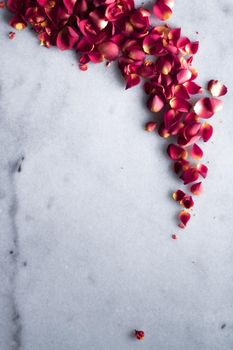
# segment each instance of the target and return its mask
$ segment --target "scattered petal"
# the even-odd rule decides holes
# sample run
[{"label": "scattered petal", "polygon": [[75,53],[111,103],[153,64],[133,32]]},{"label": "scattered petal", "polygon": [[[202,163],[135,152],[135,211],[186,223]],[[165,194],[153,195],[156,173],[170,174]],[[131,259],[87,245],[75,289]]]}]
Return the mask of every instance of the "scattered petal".
[{"label": "scattered petal", "polygon": [[227,94],[227,87],[220,82],[221,81],[215,80],[210,80],[207,87],[208,91],[213,95],[211,96],[218,97],[222,96],[226,94]]},{"label": "scattered petal", "polygon": [[209,124],[206,122],[204,123],[203,123],[200,129],[200,133],[202,138],[204,142],[206,142],[212,137],[213,131],[213,127]]},{"label": "scattered petal", "polygon": [[143,330],[135,330],[135,331],[134,335],[135,333],[135,338],[138,340],[143,340],[145,336],[145,334]]},{"label": "scattered petal", "polygon": [[179,202],[185,197],[185,193],[181,190],[176,190],[178,191],[174,192],[172,196],[174,200]]},{"label": "scattered petal", "polygon": [[15,32],[9,32],[8,36],[10,40],[13,40],[15,38],[16,34]]},{"label": "scattered petal", "polygon": [[202,182],[198,182],[198,183],[193,184],[190,189],[190,190],[192,193],[192,194],[196,195],[200,195],[202,193],[203,189],[203,187]]},{"label": "scattered petal", "polygon": [[162,110],[164,106],[164,99],[159,95],[154,95],[156,96],[151,96],[148,101],[147,105],[151,112],[158,112]]},{"label": "scattered petal", "polygon": [[213,116],[214,114],[222,109],[222,101],[218,99],[214,98],[201,98],[194,106],[194,110],[197,115],[203,118],[207,119]]},{"label": "scattered petal", "polygon": [[146,122],[145,129],[146,131],[151,132],[152,132],[156,129],[157,125],[155,122],[148,122],[147,124]]},{"label": "scattered petal", "polygon": [[206,165],[202,164],[198,164],[197,167],[197,169],[200,175],[204,178],[208,177],[207,176],[208,171],[208,167]]},{"label": "scattered petal", "polygon": [[184,184],[185,185],[189,184],[198,180],[199,176],[199,169],[198,169],[194,167],[192,167],[188,168],[189,169],[183,171],[180,177],[183,180]]},{"label": "scattered petal", "polygon": [[175,234],[171,234],[173,235],[171,236],[173,240],[177,240],[178,238],[179,237]]},{"label": "scattered petal", "polygon": [[191,196],[185,195],[180,202],[180,203],[184,208],[189,209],[190,209],[194,206],[194,202]]},{"label": "scattered petal", "polygon": [[191,217],[190,213],[184,210],[182,211],[181,211],[179,215],[179,219],[181,223],[182,228],[184,228],[187,224]]},{"label": "scattered petal", "polygon": [[169,3],[165,0],[157,0],[156,4],[153,7],[153,11],[154,15],[160,19],[160,20],[164,21],[169,19],[172,15],[172,11],[170,7],[165,3]]},{"label": "scattered petal", "polygon": [[188,152],[184,149],[183,148],[178,146],[174,144],[170,144],[167,149],[167,152],[169,156],[172,160],[176,160],[185,159],[188,157]]},{"label": "scattered petal", "polygon": [[203,152],[201,148],[196,144],[194,144],[192,148],[191,153],[192,158],[197,159],[195,160],[200,160],[203,156]]}]

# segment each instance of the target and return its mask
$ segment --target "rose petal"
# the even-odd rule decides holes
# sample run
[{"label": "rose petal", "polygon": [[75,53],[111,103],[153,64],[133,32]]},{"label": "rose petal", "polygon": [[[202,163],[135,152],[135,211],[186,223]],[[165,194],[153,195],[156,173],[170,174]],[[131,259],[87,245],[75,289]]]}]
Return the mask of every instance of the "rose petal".
[{"label": "rose petal", "polygon": [[201,148],[196,144],[194,144],[192,148],[191,153],[192,158],[196,159],[197,160],[201,159],[203,156],[203,152]]},{"label": "rose petal", "polygon": [[185,193],[181,190],[176,190],[178,191],[174,192],[172,196],[174,200],[179,202],[185,197]]},{"label": "rose petal", "polygon": [[155,16],[159,18],[159,19],[163,21],[167,20],[172,16],[172,12],[171,8],[167,5],[165,4],[165,0],[158,0],[154,6],[153,7],[153,12]]},{"label": "rose petal", "polygon": [[57,47],[61,50],[68,50],[73,48],[77,42],[79,38],[79,34],[71,27],[70,26],[66,26],[59,32],[57,37],[56,42]]},{"label": "rose petal", "polygon": [[202,193],[203,189],[202,182],[198,182],[198,183],[193,184],[190,189],[191,192],[195,195],[200,195]]},{"label": "rose petal", "polygon": [[227,87],[220,82],[221,81],[215,80],[210,80],[207,87],[208,91],[213,95],[211,96],[218,97],[222,96],[226,94],[227,94]]},{"label": "rose petal", "polygon": [[98,46],[98,50],[100,53],[100,54],[104,56],[104,58],[111,61],[116,59],[119,55],[120,51],[118,45],[112,42],[108,41],[103,43]]},{"label": "rose petal", "polygon": [[177,97],[170,99],[170,104],[171,108],[177,111],[182,112],[189,112],[192,106],[191,105],[189,102],[181,98],[175,98]]},{"label": "rose petal", "polygon": [[213,116],[214,114],[222,109],[222,101],[218,99],[214,98],[201,98],[194,106],[194,110],[197,115],[203,118],[207,119]]},{"label": "rose petal", "polygon": [[192,72],[188,69],[181,69],[177,74],[176,76],[178,84],[182,84],[190,80],[192,76]]},{"label": "rose petal", "polygon": [[197,169],[200,175],[204,178],[208,177],[207,176],[208,171],[208,167],[206,165],[202,164],[198,164],[197,167]]},{"label": "rose petal", "polygon": [[178,146],[174,144],[170,144],[167,149],[167,152],[169,156],[172,160],[176,160],[185,159],[188,157],[188,152],[184,149],[183,148]]},{"label": "rose petal", "polygon": [[194,182],[197,180],[198,180],[199,176],[199,169],[198,171],[195,167],[191,167],[186,170],[184,171],[183,172],[180,177],[183,181],[184,183],[184,185]]},{"label": "rose petal", "polygon": [[200,133],[202,138],[204,142],[207,142],[211,137],[213,133],[213,127],[209,124],[206,122],[207,123],[203,123],[200,129]]},{"label": "rose petal", "polygon": [[186,88],[189,94],[193,95],[198,94],[203,92],[203,90],[199,85],[192,81],[186,81],[188,82],[184,83],[184,85]]},{"label": "rose petal", "polygon": [[185,227],[190,219],[191,217],[190,213],[184,210],[180,212],[179,215],[179,220],[180,220],[182,225]]},{"label": "rose petal", "polygon": [[181,199],[180,203],[183,207],[187,209],[191,209],[194,205],[194,200],[193,202],[192,196],[186,195]]},{"label": "rose petal", "polygon": [[147,103],[147,105],[151,112],[157,112],[161,111],[164,106],[164,102],[163,98],[159,95],[155,95],[150,97]]},{"label": "rose petal", "polygon": [[157,125],[155,122],[148,122],[147,124],[146,122],[145,129],[146,131],[151,132],[152,132],[156,129]]}]

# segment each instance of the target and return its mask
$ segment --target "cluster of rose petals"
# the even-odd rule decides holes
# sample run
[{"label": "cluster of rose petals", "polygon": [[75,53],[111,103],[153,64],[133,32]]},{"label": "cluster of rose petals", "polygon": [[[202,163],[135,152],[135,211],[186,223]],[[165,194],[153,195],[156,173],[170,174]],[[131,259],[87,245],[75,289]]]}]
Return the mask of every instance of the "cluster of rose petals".
[{"label": "cluster of rose petals", "polygon": [[[134,0],[8,0],[7,4],[10,11],[14,14],[10,23],[17,30],[24,29],[28,24],[37,34],[41,45],[48,48],[52,45],[56,45],[60,50],[75,50],[79,56],[79,65],[81,70],[87,70],[89,62],[95,63],[117,61],[121,73],[125,81],[127,89],[139,84],[143,79],[145,92],[148,96],[147,107],[153,113],[161,112],[163,117],[161,123],[154,120],[146,124],[145,129],[150,132],[157,130],[159,135],[164,138],[173,138],[166,151],[174,164],[174,170],[185,185],[190,185],[189,191],[196,196],[202,192],[202,183],[199,178],[206,178],[208,169],[205,165],[197,162],[203,157],[203,151],[197,142],[207,142],[213,134],[213,127],[206,121],[222,108],[222,102],[218,97],[227,93],[227,88],[217,80],[210,80],[205,94],[203,88],[195,82],[198,72],[192,67],[193,57],[198,51],[199,43],[182,35],[180,28],[172,28],[166,24],[152,26],[150,22],[151,12],[162,21],[171,18],[175,0],[157,0],[150,11],[144,7],[135,8]],[[187,224],[191,216],[188,210],[192,208],[194,203],[191,195],[179,190],[173,194],[173,198],[184,208],[179,214],[179,227],[184,228]]]}]

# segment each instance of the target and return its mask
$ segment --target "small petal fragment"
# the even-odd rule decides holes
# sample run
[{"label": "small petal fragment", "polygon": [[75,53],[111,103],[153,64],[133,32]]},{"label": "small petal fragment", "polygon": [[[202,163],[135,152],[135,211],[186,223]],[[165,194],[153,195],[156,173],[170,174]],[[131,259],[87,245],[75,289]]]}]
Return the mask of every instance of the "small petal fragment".
[{"label": "small petal fragment", "polygon": [[227,94],[227,87],[219,81],[217,80],[210,80],[207,87],[208,91],[213,95],[211,96],[218,97],[222,96],[226,94]]},{"label": "small petal fragment", "polygon": [[15,32],[9,32],[8,36],[10,40],[13,40],[15,38],[16,34]]},{"label": "small petal fragment", "polygon": [[156,129],[157,125],[155,122],[148,122],[147,124],[146,122],[145,129],[146,131],[151,132],[152,132]]},{"label": "small petal fragment", "polygon": [[213,133],[213,127],[209,124],[206,122],[207,123],[203,123],[200,129],[200,133],[202,138],[204,142],[207,142],[211,137]]},{"label": "small petal fragment", "polygon": [[197,159],[195,160],[200,160],[203,156],[203,152],[201,148],[196,144],[194,144],[192,148],[191,153],[192,158]]},{"label": "small petal fragment", "polygon": [[194,110],[197,115],[203,118],[208,119],[214,115],[214,114],[222,109],[222,101],[218,99],[214,98],[201,98],[194,106]]},{"label": "small petal fragment", "polygon": [[189,196],[187,195],[183,197],[183,198],[180,202],[180,203],[183,207],[187,209],[191,209],[194,205],[194,200],[193,202],[192,196]]},{"label": "small petal fragment", "polygon": [[161,111],[164,106],[164,100],[158,95],[154,95],[156,96],[151,96],[148,101],[147,105],[148,107],[151,111],[152,112],[157,112]]},{"label": "small petal fragment", "polygon": [[200,195],[202,193],[203,189],[203,187],[202,182],[198,182],[198,183],[193,184],[190,189],[190,190],[192,193],[192,194],[196,195]]}]

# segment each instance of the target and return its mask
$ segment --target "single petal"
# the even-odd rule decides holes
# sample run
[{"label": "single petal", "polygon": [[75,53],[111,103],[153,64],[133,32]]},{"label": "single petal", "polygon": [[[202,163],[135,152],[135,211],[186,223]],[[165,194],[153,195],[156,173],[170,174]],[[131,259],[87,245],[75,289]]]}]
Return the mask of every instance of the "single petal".
[{"label": "single petal", "polygon": [[222,101],[218,99],[214,98],[201,98],[194,106],[194,110],[197,115],[203,118],[207,119],[213,116],[214,114],[222,109]]},{"label": "single petal", "polygon": [[183,207],[187,209],[191,209],[194,205],[194,200],[193,202],[192,196],[186,195],[181,199],[180,203]]},{"label": "single petal", "polygon": [[172,160],[176,160],[185,159],[188,157],[188,152],[184,149],[183,148],[178,146],[174,144],[170,144],[167,149],[167,152],[169,156]]},{"label": "single petal", "polygon": [[145,128],[146,131],[151,132],[152,132],[156,129],[157,125],[156,123],[151,121],[151,122],[146,123]]},{"label": "single petal", "polygon": [[206,122],[207,123],[203,123],[200,129],[200,133],[202,138],[204,142],[207,142],[211,137],[213,133],[213,127],[209,124]]},{"label": "single petal", "polygon": [[202,93],[203,91],[203,90],[199,85],[192,81],[187,81],[184,85],[186,88],[189,94],[193,95]]},{"label": "single petal", "polygon": [[202,164],[198,164],[197,167],[197,169],[200,175],[204,178],[208,177],[207,176],[208,171],[208,167],[206,165]]},{"label": "single petal", "polygon": [[130,74],[130,75],[126,77],[126,88],[125,88],[126,90],[135,86],[139,84],[140,82],[140,77],[136,74]]},{"label": "single petal", "polygon": [[182,84],[190,80],[192,76],[192,72],[188,69],[181,69],[177,74],[176,76],[178,84]]},{"label": "single petal", "polygon": [[202,193],[203,189],[202,182],[198,182],[198,183],[193,184],[190,189],[190,190],[192,193],[192,194],[196,195],[200,195]]},{"label": "single petal", "polygon": [[22,30],[26,28],[27,27],[27,23],[26,22],[21,15],[16,15],[12,17],[9,23],[11,26],[17,30]]},{"label": "single petal", "polygon": [[161,111],[164,106],[164,102],[163,98],[159,95],[155,95],[150,97],[147,103],[147,105],[151,112],[157,112]]},{"label": "single petal", "polygon": [[183,85],[177,85],[176,84],[174,93],[175,97],[181,98],[186,100],[190,98],[190,97],[185,86]]},{"label": "single petal", "polygon": [[195,55],[197,52],[199,48],[199,42],[197,41],[195,42],[193,42],[186,44],[185,49],[186,53],[190,55]]},{"label": "single petal", "polygon": [[184,185],[194,182],[197,180],[198,180],[199,176],[199,170],[194,167],[191,167],[186,170],[184,171],[183,172],[180,177],[183,180],[184,184]]},{"label": "single petal", "polygon": [[113,42],[109,41],[108,41],[99,45],[98,48],[99,53],[104,56],[104,58],[111,61],[116,59],[119,56],[120,50],[118,46],[118,45]]},{"label": "single petal", "polygon": [[192,148],[191,153],[192,158],[197,159],[195,160],[200,160],[203,156],[203,152],[201,148],[196,144],[194,144]]},{"label": "single petal", "polygon": [[172,196],[174,200],[179,202],[185,197],[185,193],[181,190],[176,190],[178,191],[174,192]]},{"label": "single petal", "polygon": [[177,240],[178,238],[179,237],[175,234],[171,234],[173,235],[171,236],[173,240]]},{"label": "single petal", "polygon": [[221,81],[215,80],[210,80],[207,87],[208,91],[213,95],[211,96],[218,97],[222,96],[226,94],[227,94],[227,87],[220,82]]},{"label": "single petal", "polygon": [[179,215],[179,219],[181,223],[184,227],[186,226],[191,217],[190,213],[184,210],[180,212]]},{"label": "single petal", "polygon": [[163,21],[167,20],[172,16],[172,12],[171,8],[167,5],[166,5],[164,0],[158,0],[154,6],[153,7],[153,12],[155,16],[159,18],[159,19]]},{"label": "single petal", "polygon": [[70,26],[66,26],[59,32],[57,37],[56,42],[57,47],[61,50],[68,50],[73,48],[77,42],[79,38],[79,34],[71,27]]},{"label": "single petal", "polygon": [[170,99],[170,104],[171,108],[177,111],[182,112],[189,112],[191,108],[191,104],[187,101],[181,98],[175,98],[177,97]]}]

